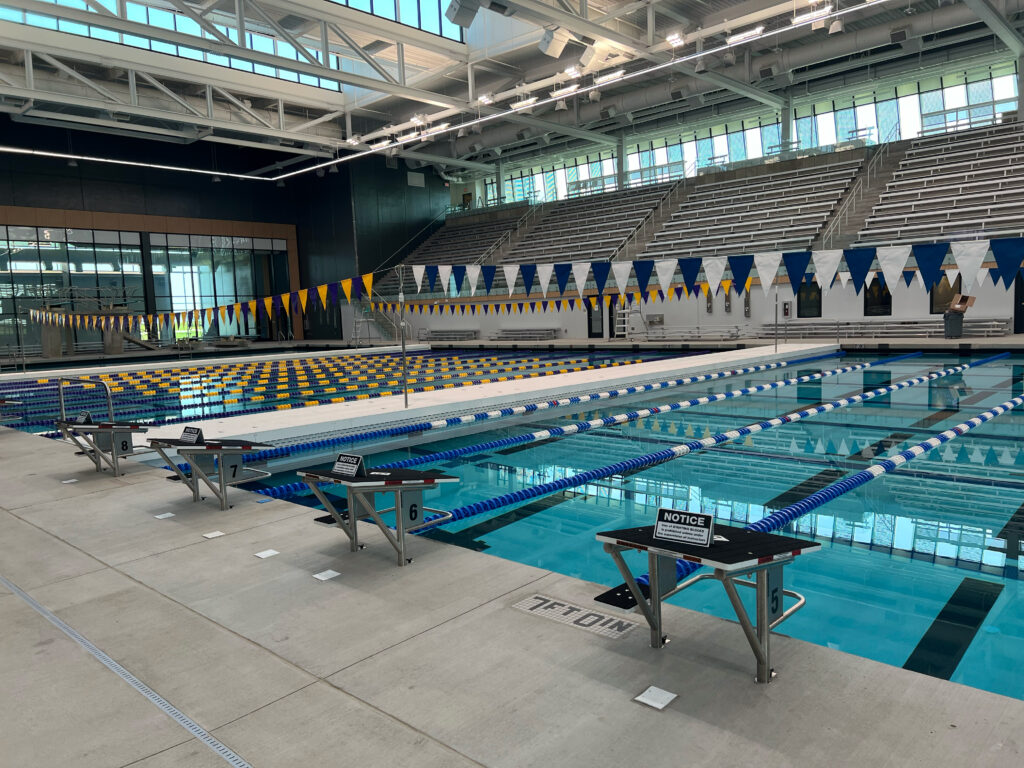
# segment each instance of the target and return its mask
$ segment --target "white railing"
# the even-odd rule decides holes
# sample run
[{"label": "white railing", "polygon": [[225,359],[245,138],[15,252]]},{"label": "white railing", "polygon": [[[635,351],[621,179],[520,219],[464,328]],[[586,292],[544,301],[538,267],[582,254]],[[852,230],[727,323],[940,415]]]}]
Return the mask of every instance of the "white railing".
[{"label": "white railing", "polygon": [[609,261],[615,261],[632,245],[636,243],[640,238],[648,238],[656,225],[655,220],[663,217],[670,200],[673,200],[676,193],[686,182],[687,177],[684,173],[672,186],[659,202],[629,234],[609,258]]},{"label": "white railing", "polygon": [[863,172],[855,180],[845,198],[836,209],[821,235],[821,244],[827,248],[831,247],[836,238],[841,234],[853,210],[861,201],[872,185],[873,180],[877,179],[882,162],[889,154],[892,143],[899,139],[899,124],[893,126],[889,134],[879,143],[878,148],[868,160]]}]

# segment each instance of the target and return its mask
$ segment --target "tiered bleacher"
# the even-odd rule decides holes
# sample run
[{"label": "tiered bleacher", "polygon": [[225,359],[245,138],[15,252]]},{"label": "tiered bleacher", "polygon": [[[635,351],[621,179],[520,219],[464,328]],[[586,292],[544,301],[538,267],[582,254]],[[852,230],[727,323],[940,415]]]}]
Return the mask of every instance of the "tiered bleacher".
[{"label": "tiered bleacher", "polygon": [[[404,265],[455,264],[472,264],[478,262],[505,234],[515,230],[517,222],[527,210],[527,206],[521,205],[496,210],[485,219],[462,217],[449,217],[444,224],[402,261]],[[390,273],[377,281],[375,292],[382,296],[389,296],[397,292],[399,284],[397,277]]]},{"label": "tiered bleacher", "polygon": [[506,216],[465,223],[457,219],[450,219],[403,261],[406,265],[421,264],[473,264],[507,232],[514,229],[517,221],[525,211],[525,208],[511,208]]},{"label": "tiered bleacher", "polygon": [[998,125],[913,140],[901,163],[860,232],[859,241],[865,245],[883,245],[1016,236],[1024,235],[1024,131],[1020,123],[1008,122]]},{"label": "tiered bleacher", "polygon": [[552,262],[607,260],[652,211],[670,190],[671,182],[616,192],[610,192],[566,200],[550,206],[532,229],[502,260],[511,263]]},{"label": "tiered bleacher", "polygon": [[760,252],[805,250],[809,248],[860,168],[862,160],[836,160],[826,165],[773,172],[766,165],[765,172],[751,177],[713,181],[698,181],[682,204],[648,245],[641,258],[656,259],[675,257],[729,255]]}]

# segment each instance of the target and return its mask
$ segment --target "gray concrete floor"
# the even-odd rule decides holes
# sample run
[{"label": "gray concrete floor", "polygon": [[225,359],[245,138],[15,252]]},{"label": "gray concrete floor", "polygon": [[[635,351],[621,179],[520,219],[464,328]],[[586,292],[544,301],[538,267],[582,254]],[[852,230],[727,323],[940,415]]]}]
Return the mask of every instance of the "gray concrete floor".
[{"label": "gray concrete floor", "polygon": [[[631,764],[655,766],[986,766],[1018,764],[1022,754],[1024,702],[919,675],[778,635],[773,644],[778,678],[768,687],[753,684],[754,659],[736,623],[667,606],[668,647],[654,651],[643,624],[621,639],[606,638],[517,610],[512,604],[536,592],[587,607],[602,588],[572,578],[427,540],[412,541],[413,564],[400,570],[378,531],[364,524],[366,550],[352,554],[342,533],[313,524],[309,509],[236,491],[233,508],[221,513],[210,500],[197,504],[162,471],[134,465],[122,479],[93,472],[89,463],[62,444],[0,428],[0,572],[254,766],[582,766]],[[10,591],[0,588],[0,766],[211,767],[226,763]],[[660,713],[631,700],[651,684],[681,695]],[[321,583],[311,575],[329,567],[342,575]],[[270,547],[281,554],[260,560],[253,554]],[[227,534],[211,540],[201,535],[215,529]]]}]

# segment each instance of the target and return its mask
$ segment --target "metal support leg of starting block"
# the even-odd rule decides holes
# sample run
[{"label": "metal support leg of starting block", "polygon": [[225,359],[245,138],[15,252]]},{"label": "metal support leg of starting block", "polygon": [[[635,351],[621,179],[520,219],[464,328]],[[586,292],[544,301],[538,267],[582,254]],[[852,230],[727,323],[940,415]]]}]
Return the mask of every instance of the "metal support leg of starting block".
[{"label": "metal support leg of starting block", "polygon": [[[669,641],[663,633],[661,602],[702,580],[714,579],[722,583],[741,627],[757,662],[756,683],[769,683],[775,674],[771,664],[771,631],[806,604],[804,596],[783,587],[783,567],[793,560],[778,560],[741,571],[731,571],[716,569],[711,573],[699,574],[679,584],[674,583],[676,572],[674,559],[648,552],[650,598],[646,597],[622,557],[625,547],[606,542],[604,548],[611,556],[651,630],[651,648],[661,648]],[[755,588],[755,617],[752,621],[737,592],[736,585]],[[784,610],[783,596],[795,598],[797,602]],[[754,573],[755,581],[739,577]]]},{"label": "metal support leg of starting block", "polygon": [[93,461],[97,472],[102,472],[104,463],[109,466],[115,477],[123,474],[120,469],[120,457],[134,454],[134,448],[131,431],[114,431],[80,432],[75,430],[73,425],[67,425],[61,424],[60,429],[65,438],[79,448],[82,453]]}]

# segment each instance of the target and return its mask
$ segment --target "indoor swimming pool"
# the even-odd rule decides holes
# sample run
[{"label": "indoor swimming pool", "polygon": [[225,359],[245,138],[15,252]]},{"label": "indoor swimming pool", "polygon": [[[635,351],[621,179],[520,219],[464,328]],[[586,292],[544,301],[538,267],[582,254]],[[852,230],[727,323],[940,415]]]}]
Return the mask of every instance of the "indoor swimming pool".
[{"label": "indoor swimming pool", "polygon": [[[102,381],[110,387],[116,418],[150,424],[168,424],[209,418],[315,406],[394,395],[403,392],[401,355],[393,353],[318,356],[264,361],[249,361],[97,374],[88,377],[94,382],[65,387],[68,412],[88,411],[99,417],[106,417],[106,403]],[[406,361],[409,392],[426,392],[491,382],[521,380],[572,372],[628,365],[662,357],[657,354],[525,351],[410,352]],[[0,397],[19,401],[18,421],[8,425],[25,431],[44,432],[51,430],[59,412],[57,392],[59,375],[0,382]]]},{"label": "indoor swimming pool", "polygon": [[[1024,596],[1021,589],[1020,542],[1024,529],[1024,414],[1013,410],[802,517],[788,531],[823,542],[823,551],[799,558],[787,570],[787,586],[807,596],[807,606],[786,622],[785,633],[812,643],[1014,697],[1024,699],[1024,676],[1015,653],[1024,639]],[[1024,355],[1012,355],[856,404],[743,437],[657,465],[592,481],[452,522],[424,534],[434,539],[608,586],[620,584],[621,576],[594,537],[600,531],[653,523],[658,507],[710,511],[720,523],[745,526],[832,483],[1023,393]],[[440,470],[461,480],[425,498],[432,508],[451,510],[822,403],[988,357],[928,354],[885,363],[883,355],[851,355],[602,402],[586,409],[562,408],[522,421],[455,438],[423,436],[417,446],[372,455],[367,463],[374,466],[511,438],[545,429],[882,359],[869,368],[665,412],[619,424],[430,461],[416,468]],[[724,592],[704,582],[674,597],[671,602],[726,618],[734,617]],[[334,455],[306,453],[304,467],[328,467]],[[280,488],[296,481],[294,472],[278,472],[263,485]],[[310,493],[286,494],[292,501],[316,506]],[[646,571],[645,558],[629,561],[634,574]],[[362,443],[350,450],[370,453]]]}]

